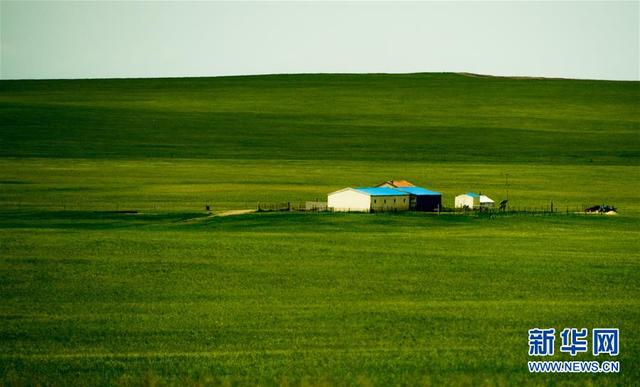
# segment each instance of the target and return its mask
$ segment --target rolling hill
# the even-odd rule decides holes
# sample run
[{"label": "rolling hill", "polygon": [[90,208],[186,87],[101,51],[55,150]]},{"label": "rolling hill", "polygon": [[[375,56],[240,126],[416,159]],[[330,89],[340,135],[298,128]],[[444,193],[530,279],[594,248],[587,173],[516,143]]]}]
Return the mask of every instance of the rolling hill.
[{"label": "rolling hill", "polygon": [[[441,74],[283,75],[214,78],[0,81],[0,381],[10,385],[538,385],[633,385],[640,377],[640,204],[637,199],[640,188],[640,83],[557,79],[521,79],[445,73]],[[514,207],[540,208],[553,202],[558,213],[532,216],[478,216],[421,214],[260,213],[219,217],[203,210],[209,204],[213,213],[254,208],[257,202],[315,200],[346,186],[366,186],[401,177],[443,193],[443,205],[451,207],[455,194],[478,190],[498,200],[507,196]],[[529,374],[526,331],[536,327],[611,327],[621,329],[620,356],[596,359],[621,361],[621,374]],[[573,214],[586,206],[605,202],[620,208],[617,217]],[[558,355],[547,360],[594,360],[592,354]]]}]

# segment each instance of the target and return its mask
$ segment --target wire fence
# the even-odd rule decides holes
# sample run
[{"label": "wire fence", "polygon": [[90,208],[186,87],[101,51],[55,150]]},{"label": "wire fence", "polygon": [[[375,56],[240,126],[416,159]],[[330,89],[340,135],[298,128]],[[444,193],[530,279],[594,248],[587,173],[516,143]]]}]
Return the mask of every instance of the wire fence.
[{"label": "wire fence", "polygon": [[[596,210],[592,207],[584,205],[565,206],[561,207],[551,203],[547,205],[516,207],[518,206],[511,206],[503,208],[489,207],[482,207],[473,209],[465,208],[439,207],[434,211],[424,211],[424,212],[442,215],[447,214],[455,215],[484,216],[537,216],[560,215],[591,214],[601,214],[615,212],[615,208],[607,206],[597,206]],[[300,202],[259,202],[257,205],[257,212],[291,211],[326,212],[331,212],[333,209],[327,206],[327,202]],[[421,212],[423,211],[394,209],[380,210],[378,209],[374,212]],[[360,208],[352,212],[363,212]]]},{"label": "wire fence", "polygon": [[258,202],[257,207],[257,212],[289,211],[302,211],[313,212],[328,211],[327,202],[309,201],[298,201],[296,202]]},{"label": "wire fence", "polygon": [[[251,202],[211,202],[207,203],[176,201],[166,202],[152,202],[118,203],[95,201],[62,201],[54,203],[38,203],[14,201],[2,203],[0,210],[8,210],[27,211],[31,210],[80,211],[133,212],[147,213],[152,212],[172,212],[199,211],[216,212],[234,210],[254,210],[258,212],[282,212],[286,211],[299,212],[332,212],[325,201]],[[558,205],[549,203],[545,205],[529,206],[509,206],[505,208],[493,207],[483,207],[474,209],[464,208],[440,207],[428,213],[477,216],[534,216],[582,214],[610,214],[616,212],[616,208],[608,205],[589,206],[584,204],[578,205]],[[374,212],[406,212],[402,210],[390,208],[385,210],[378,209]],[[353,212],[364,212],[360,209]]]}]

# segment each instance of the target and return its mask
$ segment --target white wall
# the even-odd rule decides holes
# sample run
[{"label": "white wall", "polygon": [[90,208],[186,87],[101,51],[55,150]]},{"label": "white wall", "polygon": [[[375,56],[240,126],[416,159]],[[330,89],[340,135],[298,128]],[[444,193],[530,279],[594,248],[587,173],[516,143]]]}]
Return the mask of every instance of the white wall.
[{"label": "white wall", "polygon": [[462,208],[467,205],[469,209],[479,208],[480,204],[480,201],[478,197],[474,197],[466,195],[459,195],[455,197],[455,208]]},{"label": "white wall", "polygon": [[410,201],[410,195],[399,195],[397,196],[371,196],[371,207],[375,212],[386,211],[405,211],[409,209]]},{"label": "white wall", "polygon": [[370,212],[370,196],[368,195],[353,189],[344,190],[335,192],[328,195],[328,207],[334,211],[355,211]]}]

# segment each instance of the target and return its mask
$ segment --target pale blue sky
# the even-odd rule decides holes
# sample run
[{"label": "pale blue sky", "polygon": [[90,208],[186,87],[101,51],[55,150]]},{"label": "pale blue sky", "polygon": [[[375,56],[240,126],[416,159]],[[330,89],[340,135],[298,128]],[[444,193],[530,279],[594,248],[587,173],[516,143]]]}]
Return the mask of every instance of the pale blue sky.
[{"label": "pale blue sky", "polygon": [[445,71],[507,75],[640,80],[640,6],[638,1],[622,2],[358,2],[352,3],[288,2],[64,2],[33,2],[0,0],[1,53],[0,74],[3,79],[201,76],[278,73],[440,72]]}]

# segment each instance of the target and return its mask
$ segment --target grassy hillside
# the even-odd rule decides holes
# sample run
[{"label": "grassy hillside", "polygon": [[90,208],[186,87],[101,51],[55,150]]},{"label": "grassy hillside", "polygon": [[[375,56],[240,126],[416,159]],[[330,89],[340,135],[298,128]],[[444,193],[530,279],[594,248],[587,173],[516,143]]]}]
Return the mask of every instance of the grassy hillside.
[{"label": "grassy hillside", "polygon": [[636,165],[640,157],[638,133],[640,90],[636,82],[492,78],[449,74],[413,74],[409,75],[298,75],[181,79],[42,81],[5,81],[1,82],[0,101],[2,108],[0,155],[16,157],[89,157],[148,158],[282,159],[457,162],[515,162]]},{"label": "grassy hillside", "polygon": [[[90,385],[188,384],[289,385],[313,384],[406,385],[558,384],[631,385],[639,379],[640,333],[640,169],[640,83],[628,82],[495,78],[453,74],[416,74],[408,75],[293,75],[219,78],[0,82],[0,381],[17,384]],[[277,213],[212,218],[202,210],[207,203],[215,212],[253,207],[258,202],[324,199],[326,193],[347,186],[362,186],[402,177],[442,192],[444,204],[451,207],[454,195],[475,189],[497,199],[505,198],[508,173],[510,204],[519,208],[555,205],[563,214],[552,216],[477,217],[416,214],[339,214]],[[621,329],[620,374],[530,375],[527,370],[527,330],[536,327],[616,327]],[[611,217],[566,214],[583,205],[616,204],[621,215]],[[139,214],[121,214],[115,210],[138,210]],[[577,360],[594,360],[591,355],[578,355]],[[551,360],[574,360],[561,354]]]}]

